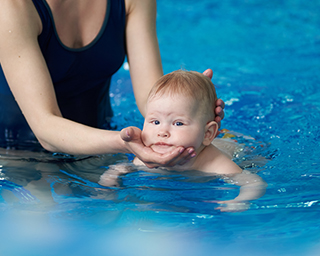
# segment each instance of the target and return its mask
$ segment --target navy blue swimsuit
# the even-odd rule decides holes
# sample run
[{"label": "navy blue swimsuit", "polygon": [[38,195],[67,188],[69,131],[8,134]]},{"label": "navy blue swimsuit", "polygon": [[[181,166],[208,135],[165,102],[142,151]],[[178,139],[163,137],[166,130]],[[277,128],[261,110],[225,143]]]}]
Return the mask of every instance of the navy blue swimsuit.
[{"label": "navy blue swimsuit", "polygon": [[[111,76],[118,70],[124,61],[125,53],[125,17],[126,17],[124,0],[108,0],[105,19],[102,27],[97,37],[88,45],[79,49],[74,49],[66,47],[60,40],[57,34],[52,14],[50,8],[45,0],[33,0],[42,22],[43,29],[38,39],[40,47],[47,64],[53,82],[58,104],[63,116],[68,119],[90,126],[100,128],[107,128],[112,114],[109,98],[109,89]],[[0,147],[13,148],[24,148],[33,145],[37,147],[38,144],[35,137],[30,129],[9,88],[0,64]]]}]

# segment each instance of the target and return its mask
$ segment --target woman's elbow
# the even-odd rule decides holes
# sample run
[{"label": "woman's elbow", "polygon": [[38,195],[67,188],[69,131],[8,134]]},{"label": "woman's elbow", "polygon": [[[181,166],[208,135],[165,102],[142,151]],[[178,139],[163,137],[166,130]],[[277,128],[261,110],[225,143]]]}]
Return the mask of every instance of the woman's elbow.
[{"label": "woman's elbow", "polygon": [[38,140],[41,146],[46,150],[50,152],[57,152],[58,150],[53,146],[49,143],[42,139],[38,138]]}]

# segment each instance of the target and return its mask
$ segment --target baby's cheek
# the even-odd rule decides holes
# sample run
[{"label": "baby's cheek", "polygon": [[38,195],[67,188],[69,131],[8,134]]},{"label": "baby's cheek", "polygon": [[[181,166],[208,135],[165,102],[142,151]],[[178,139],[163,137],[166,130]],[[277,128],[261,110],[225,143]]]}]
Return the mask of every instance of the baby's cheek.
[{"label": "baby's cheek", "polygon": [[149,132],[147,132],[143,130],[142,129],[141,138],[142,142],[147,146],[150,146],[149,138],[148,133]]},{"label": "baby's cheek", "polygon": [[191,139],[193,140],[189,142],[193,145],[193,147],[197,148],[201,146],[202,145],[203,139],[200,137],[194,137]]}]

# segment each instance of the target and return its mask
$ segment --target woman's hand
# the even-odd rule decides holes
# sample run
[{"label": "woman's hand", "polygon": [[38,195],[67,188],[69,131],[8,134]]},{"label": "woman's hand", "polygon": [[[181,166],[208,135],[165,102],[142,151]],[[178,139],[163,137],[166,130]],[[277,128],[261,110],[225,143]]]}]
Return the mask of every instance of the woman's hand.
[{"label": "woman's hand", "polygon": [[129,127],[123,129],[120,133],[120,137],[125,143],[128,150],[137,156],[148,168],[163,167],[172,167],[176,165],[182,165],[184,164],[196,155],[194,149],[192,148],[177,147],[169,153],[162,154],[154,152],[151,148],[144,145],[141,139],[141,130],[136,127]]},{"label": "woman's hand", "polygon": [[[221,122],[224,117],[224,112],[225,104],[223,100],[222,99],[218,99],[216,102],[215,114],[216,114],[215,120],[218,124],[219,128],[221,127]],[[205,75],[211,79],[212,79],[213,73],[214,72],[210,69],[208,69],[203,72],[204,76]]]}]

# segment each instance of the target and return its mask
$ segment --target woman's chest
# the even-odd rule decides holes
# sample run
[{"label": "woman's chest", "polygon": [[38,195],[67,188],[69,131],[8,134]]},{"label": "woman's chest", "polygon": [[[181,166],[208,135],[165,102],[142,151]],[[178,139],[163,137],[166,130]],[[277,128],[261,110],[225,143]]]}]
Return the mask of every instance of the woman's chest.
[{"label": "woman's chest", "polygon": [[107,15],[108,5],[112,1],[104,0],[70,0],[66,1],[58,0],[46,0],[51,10],[57,34],[61,42],[67,47],[76,49],[84,47],[90,44],[98,35],[102,28]]}]

